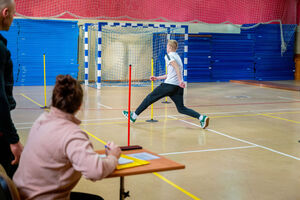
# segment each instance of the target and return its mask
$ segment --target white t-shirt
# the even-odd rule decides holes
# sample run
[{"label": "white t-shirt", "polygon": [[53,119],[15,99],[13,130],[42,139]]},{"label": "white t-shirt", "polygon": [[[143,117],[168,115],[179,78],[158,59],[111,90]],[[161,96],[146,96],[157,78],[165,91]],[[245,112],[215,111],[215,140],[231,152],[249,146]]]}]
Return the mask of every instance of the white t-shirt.
[{"label": "white t-shirt", "polygon": [[167,64],[167,77],[164,82],[165,83],[171,84],[174,85],[178,85],[179,87],[179,81],[176,72],[175,68],[169,62],[176,61],[179,66],[179,70],[181,75],[181,79],[183,80],[182,71],[183,73],[183,64],[181,59],[179,55],[175,52],[170,52],[169,54],[165,55],[165,61]]}]

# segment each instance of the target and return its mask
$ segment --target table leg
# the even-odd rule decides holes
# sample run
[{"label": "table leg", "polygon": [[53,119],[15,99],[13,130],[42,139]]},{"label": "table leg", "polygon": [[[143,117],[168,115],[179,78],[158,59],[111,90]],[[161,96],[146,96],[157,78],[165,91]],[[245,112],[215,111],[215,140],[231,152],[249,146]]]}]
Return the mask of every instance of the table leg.
[{"label": "table leg", "polygon": [[120,200],[124,200],[125,198],[130,196],[129,193],[129,191],[125,192],[124,182],[124,178],[122,175],[120,178]]},{"label": "table leg", "polygon": [[124,178],[122,175],[120,178],[120,200],[124,200],[125,199],[124,196],[125,189],[124,188]]}]

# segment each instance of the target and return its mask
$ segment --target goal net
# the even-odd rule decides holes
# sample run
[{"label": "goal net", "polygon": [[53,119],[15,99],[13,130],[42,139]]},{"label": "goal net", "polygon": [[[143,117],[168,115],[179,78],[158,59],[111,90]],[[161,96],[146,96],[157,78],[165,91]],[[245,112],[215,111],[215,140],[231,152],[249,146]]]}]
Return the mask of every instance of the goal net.
[{"label": "goal net", "polygon": [[136,26],[106,25],[101,27],[100,31],[98,25],[89,26],[89,60],[88,79],[89,85],[99,88],[99,81],[102,86],[128,86],[129,70],[129,65],[132,65],[131,80],[133,86],[146,86],[150,85],[149,77],[151,76],[151,70],[153,66],[153,75],[158,76],[166,74],[166,65],[165,61],[166,49],[168,39],[175,39],[178,43],[178,48],[177,52],[181,57],[182,61],[184,61],[184,49],[187,42],[185,39],[185,29],[178,27],[157,27],[145,25]]}]

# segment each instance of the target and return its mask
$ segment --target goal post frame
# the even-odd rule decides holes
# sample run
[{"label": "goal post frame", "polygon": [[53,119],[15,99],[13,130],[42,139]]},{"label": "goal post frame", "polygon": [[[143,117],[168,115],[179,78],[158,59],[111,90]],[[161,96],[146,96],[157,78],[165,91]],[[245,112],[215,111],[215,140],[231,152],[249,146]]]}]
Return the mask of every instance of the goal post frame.
[{"label": "goal post frame", "polygon": [[[130,27],[137,28],[139,27],[146,28],[150,27],[155,28],[166,28],[168,31],[167,39],[170,39],[170,28],[180,28],[184,29],[184,44],[183,65],[183,79],[186,85],[187,85],[187,76],[188,70],[187,72],[188,58],[188,36],[189,30],[188,25],[168,24],[140,23],[131,23],[111,22],[98,22],[97,44],[97,70],[96,85],[97,89],[101,89],[101,79],[102,57],[102,31],[104,26],[108,26],[117,27],[115,26],[124,27]],[[88,62],[89,58],[88,49],[89,47],[88,42],[89,38],[88,37],[88,27],[95,24],[90,23],[86,23],[84,26],[84,35],[85,63],[85,85],[89,84],[88,76],[89,70],[89,64]]]}]

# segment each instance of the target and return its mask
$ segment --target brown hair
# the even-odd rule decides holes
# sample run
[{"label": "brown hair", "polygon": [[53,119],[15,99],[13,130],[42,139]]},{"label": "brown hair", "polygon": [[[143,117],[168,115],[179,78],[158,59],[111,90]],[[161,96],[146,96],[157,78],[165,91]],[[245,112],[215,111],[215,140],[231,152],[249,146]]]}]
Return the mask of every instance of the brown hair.
[{"label": "brown hair", "polygon": [[170,40],[169,39],[168,44],[172,49],[172,50],[176,51],[178,47],[178,44],[176,40]]},{"label": "brown hair", "polygon": [[73,114],[79,109],[82,103],[83,99],[83,91],[79,82],[73,78],[69,75],[58,75],[56,78],[56,82],[53,90],[52,99],[52,106],[57,108],[63,111],[68,113]]},{"label": "brown hair", "polygon": [[0,0],[0,10],[4,9],[4,8],[9,6],[10,4],[14,3],[14,0]]}]

